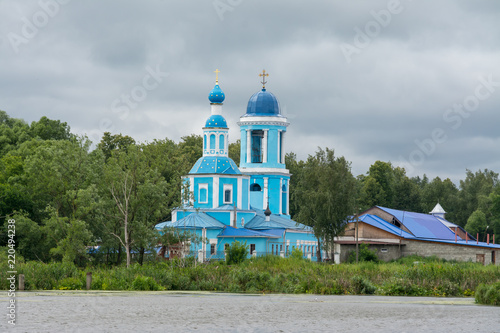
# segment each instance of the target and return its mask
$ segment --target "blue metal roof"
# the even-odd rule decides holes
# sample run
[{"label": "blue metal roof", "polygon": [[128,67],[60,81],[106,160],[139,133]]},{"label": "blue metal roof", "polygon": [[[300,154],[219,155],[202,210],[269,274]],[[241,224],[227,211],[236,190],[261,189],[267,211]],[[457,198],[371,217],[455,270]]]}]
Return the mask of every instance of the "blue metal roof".
[{"label": "blue metal roof", "polygon": [[225,98],[225,94],[224,93],[218,84],[216,84],[209,94],[209,97],[208,97],[211,103],[219,104],[223,102]]},{"label": "blue metal roof", "polygon": [[242,117],[261,116],[274,116],[283,117],[280,113],[279,105],[277,99],[272,93],[268,92],[263,88],[262,90],[252,95],[248,102],[246,114]]},{"label": "blue metal roof", "polygon": [[262,232],[260,231],[250,230],[246,228],[235,228],[228,226],[225,227],[220,233],[217,237],[254,237],[275,238],[279,238],[280,236],[275,235],[275,234]]},{"label": "blue metal roof", "polygon": [[415,238],[414,236],[407,232],[384,220],[377,216],[369,214],[366,214],[359,217],[359,220],[365,223],[373,226],[393,234],[401,237],[408,238]]},{"label": "blue metal roof", "polygon": [[[378,206],[380,209],[392,215],[402,223],[415,237],[420,238],[438,239],[445,240],[455,240],[455,233],[447,227],[438,219],[434,216],[426,214],[403,211],[396,210]],[[458,240],[462,240],[459,236]]]},{"label": "blue metal roof", "polygon": [[194,165],[188,174],[241,174],[236,164],[231,158],[227,157],[204,156],[199,159]]},{"label": "blue metal roof", "polygon": [[226,225],[220,222],[214,218],[202,212],[195,212],[175,222],[163,222],[156,225],[155,227],[157,230],[161,230],[166,227],[187,228],[192,229],[197,228],[216,229],[220,228],[224,228]]},{"label": "blue metal roof", "polygon": [[225,119],[222,115],[211,115],[207,120],[205,126],[205,128],[223,128],[227,129],[228,128],[227,123]]},{"label": "blue metal roof", "polygon": [[256,216],[249,221],[250,222],[245,223],[245,228],[254,229],[290,229],[307,231],[312,232],[313,230],[311,227],[301,224],[290,219],[279,216],[274,214],[270,216],[270,221],[265,221],[265,216],[262,210],[256,210]]}]

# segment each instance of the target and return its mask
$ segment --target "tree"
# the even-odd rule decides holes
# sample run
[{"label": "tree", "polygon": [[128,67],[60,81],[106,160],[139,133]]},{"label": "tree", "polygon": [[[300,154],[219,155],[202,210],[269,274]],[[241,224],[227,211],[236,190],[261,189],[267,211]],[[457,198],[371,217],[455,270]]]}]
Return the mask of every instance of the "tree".
[{"label": "tree", "polygon": [[107,217],[105,227],[112,236],[116,237],[125,249],[127,258],[127,268],[131,262],[131,249],[133,244],[143,248],[154,239],[155,233],[153,228],[159,217],[163,216],[166,208],[166,201],[165,192],[168,184],[158,171],[148,167],[148,162],[139,147],[132,145],[125,151],[115,151],[113,156],[109,158],[104,171],[104,179],[102,189],[102,194],[106,201],[103,213]]},{"label": "tree", "polygon": [[31,136],[34,138],[39,138],[43,140],[69,140],[75,136],[70,133],[70,128],[65,121],[62,124],[60,120],[52,120],[44,116],[37,122],[33,121],[30,127]]},{"label": "tree", "polygon": [[475,173],[469,170],[466,170],[466,179],[460,181],[460,189],[458,206],[456,219],[455,223],[464,226],[470,216],[479,206],[480,198],[489,196],[497,186],[499,186],[498,174],[490,170],[485,169],[484,171],[479,170]]},{"label": "tree", "polygon": [[458,196],[459,192],[455,184],[448,178],[442,181],[438,176],[430,182],[424,185],[421,191],[421,197],[422,213],[429,213],[438,202],[447,212],[446,218],[456,223],[456,213],[458,209]]},{"label": "tree", "polygon": [[296,186],[302,177],[302,172],[304,168],[304,161],[298,161],[295,153],[292,152],[285,155],[285,164],[291,175],[289,190],[289,201],[290,199],[289,208],[289,212],[293,220],[299,219],[298,218],[301,206],[300,203],[295,201],[296,195],[295,196]]},{"label": "tree", "polygon": [[193,166],[199,158],[203,156],[203,140],[202,136],[191,134],[193,135],[181,137],[182,141],[178,143],[181,155],[185,157],[188,165]]},{"label": "tree", "polygon": [[418,186],[409,178],[406,175],[405,169],[398,167],[393,169],[394,182],[393,189],[393,199],[392,208],[397,209],[410,211],[417,212],[421,212],[421,199],[420,190]]},{"label": "tree", "polygon": [[235,162],[238,167],[240,163],[240,159],[241,143],[239,138],[235,143],[230,143],[228,149],[228,156]]},{"label": "tree", "polygon": [[[296,203],[300,203],[301,207],[297,217],[298,221],[304,224],[312,226],[315,234],[319,240],[323,240],[323,248],[331,253],[332,259],[335,242],[335,238],[342,234],[345,228],[348,217],[354,212],[356,188],[355,179],[352,174],[350,168],[350,163],[343,157],[334,157],[334,151],[327,148],[323,151],[320,147],[314,156],[310,155],[304,165],[301,178],[298,180],[294,194]],[[317,260],[321,260],[320,255]]]},{"label": "tree", "polygon": [[105,132],[100,142],[97,147],[103,152],[106,159],[110,158],[113,151],[118,150],[126,150],[130,145],[134,145],[136,143],[134,139],[126,135],[124,136],[121,134],[111,135],[111,132]]},{"label": "tree", "polygon": [[465,226],[465,230],[474,236],[478,235],[479,233],[479,240],[483,240],[485,238],[485,234],[487,231],[488,224],[486,219],[486,215],[481,211],[477,210],[472,213],[470,217],[468,218],[467,223]]}]

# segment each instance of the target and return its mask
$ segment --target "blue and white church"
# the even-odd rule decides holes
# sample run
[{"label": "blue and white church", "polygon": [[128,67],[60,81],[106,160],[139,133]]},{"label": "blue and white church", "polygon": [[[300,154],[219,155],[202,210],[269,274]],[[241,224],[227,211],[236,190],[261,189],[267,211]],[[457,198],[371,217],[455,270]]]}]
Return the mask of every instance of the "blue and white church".
[{"label": "blue and white church", "polygon": [[[210,104],[210,115],[203,126],[203,155],[194,165],[188,174],[183,177],[186,193],[182,193],[183,205],[172,212],[172,221],[163,222],[156,225],[156,229],[160,232],[166,228],[174,228],[195,233],[200,240],[185,245],[181,255],[195,255],[200,260],[223,259],[225,248],[235,241],[246,242],[250,256],[259,256],[269,254],[288,256],[294,248],[299,248],[305,257],[316,261],[317,241],[311,228],[291,220],[289,212],[289,196],[290,174],[285,165],[285,154],[286,132],[289,125],[286,117],[282,115],[277,98],[265,88],[267,74],[265,70],[259,75],[262,79],[262,89],[251,96],[244,114],[240,118],[237,124],[240,128],[241,139],[240,168],[228,155],[228,137],[229,127],[223,115],[223,103],[226,97],[218,82],[218,70],[216,70],[216,82],[208,97]],[[172,255],[167,252],[164,256]]]}]

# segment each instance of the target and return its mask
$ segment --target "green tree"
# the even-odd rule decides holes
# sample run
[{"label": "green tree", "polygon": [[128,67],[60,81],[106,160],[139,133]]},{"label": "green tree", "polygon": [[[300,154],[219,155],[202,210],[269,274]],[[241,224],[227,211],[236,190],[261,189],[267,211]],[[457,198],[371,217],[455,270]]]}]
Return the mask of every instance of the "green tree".
[{"label": "green tree", "polygon": [[[318,239],[323,241],[323,248],[330,253],[332,259],[335,243],[335,238],[342,234],[345,228],[348,216],[354,212],[356,189],[356,182],[351,172],[350,163],[343,157],[334,157],[334,151],[327,148],[323,151],[320,147],[314,156],[310,155],[304,165],[303,171],[294,191],[295,203],[300,203],[301,207],[297,217],[299,222],[312,226]],[[320,255],[317,260],[321,260]]]},{"label": "green tree", "polygon": [[438,177],[437,177],[423,186],[421,193],[422,193],[421,199],[422,209],[422,213],[429,213],[438,202],[447,212],[446,218],[451,221],[456,222],[456,213],[458,209],[458,198],[459,190],[449,178],[442,180]]},{"label": "green tree", "polygon": [[43,140],[67,140],[71,139],[75,136],[70,133],[70,128],[66,122],[62,122],[62,124],[60,120],[52,120],[44,116],[37,122],[32,122],[30,128],[31,136],[34,138],[39,138]]},{"label": "green tree", "polygon": [[181,153],[186,159],[187,163],[191,166],[193,166],[199,158],[203,156],[203,140],[202,136],[193,134],[191,135],[182,137],[179,143],[179,148]]},{"label": "green tree", "polygon": [[471,215],[467,221],[467,223],[465,226],[465,230],[475,237],[478,233],[479,235],[479,240],[484,240],[488,225],[486,218],[486,216],[482,211],[478,210],[475,210]]},{"label": "green tree", "polygon": [[485,169],[484,172],[480,170],[474,173],[470,170],[466,170],[466,179],[460,181],[460,190],[458,202],[458,206],[456,220],[454,222],[462,226],[466,224],[467,220],[472,213],[479,208],[479,204],[482,197],[488,197],[499,184],[498,178],[498,174],[490,170]]},{"label": "green tree", "polygon": [[104,171],[104,180],[102,184],[102,195],[106,202],[103,213],[106,217],[105,227],[111,236],[116,237],[125,249],[127,260],[127,268],[131,262],[131,250],[133,245],[143,248],[153,241],[155,237],[154,225],[158,222],[158,218],[164,216],[167,206],[165,194],[168,184],[157,170],[149,168],[147,159],[138,147],[132,145],[125,151],[115,151],[113,156],[109,158]]},{"label": "green tree", "polygon": [[240,159],[241,145],[240,139],[239,139],[234,143],[230,143],[228,149],[228,156],[235,162],[238,167],[240,163]]},{"label": "green tree", "polygon": [[105,132],[100,142],[97,147],[102,151],[107,160],[111,156],[113,151],[118,150],[125,150],[131,145],[135,145],[136,143],[134,139],[126,135],[118,134],[113,135],[109,132]]}]

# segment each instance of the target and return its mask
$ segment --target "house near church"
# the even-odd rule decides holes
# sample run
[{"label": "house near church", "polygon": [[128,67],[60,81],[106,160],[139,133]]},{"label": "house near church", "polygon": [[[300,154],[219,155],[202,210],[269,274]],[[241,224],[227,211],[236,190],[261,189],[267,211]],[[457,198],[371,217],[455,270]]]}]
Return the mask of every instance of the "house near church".
[{"label": "house near church", "polygon": [[[189,189],[192,198],[183,202],[183,206],[173,211],[171,221],[163,222],[156,225],[156,229],[161,232],[165,228],[191,231],[203,240],[189,243],[185,252],[197,256],[199,260],[223,259],[225,247],[236,241],[246,242],[251,256],[272,254],[284,256],[295,248],[301,248],[305,257],[316,260],[317,241],[311,228],[291,220],[289,213],[289,196],[290,174],[285,165],[285,154],[286,132],[289,125],[286,117],[281,114],[279,103],[275,96],[265,88],[267,73],[262,72],[262,89],[251,96],[238,124],[241,137],[240,168],[228,155],[228,134],[229,128],[222,111],[225,95],[219,85],[217,69],[215,86],[209,94],[210,108],[211,112],[203,127],[203,155],[183,178]],[[165,253],[166,258],[171,254]]]},{"label": "house near church", "polygon": [[[357,226],[357,233],[358,243],[364,243],[369,244],[369,248],[376,251],[379,258],[386,261],[410,255],[433,256],[448,260],[479,262],[485,264],[500,264],[500,245],[496,244],[494,239],[488,236],[487,240],[482,242],[476,239],[476,235],[470,235],[461,227],[445,219],[445,212],[439,202],[430,213],[426,214],[403,211],[377,206],[371,208],[359,215]],[[337,251],[339,255],[340,262],[346,261],[350,252],[355,251],[356,237],[356,222],[352,221],[347,224],[344,236],[340,237],[337,243]]]}]

